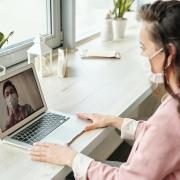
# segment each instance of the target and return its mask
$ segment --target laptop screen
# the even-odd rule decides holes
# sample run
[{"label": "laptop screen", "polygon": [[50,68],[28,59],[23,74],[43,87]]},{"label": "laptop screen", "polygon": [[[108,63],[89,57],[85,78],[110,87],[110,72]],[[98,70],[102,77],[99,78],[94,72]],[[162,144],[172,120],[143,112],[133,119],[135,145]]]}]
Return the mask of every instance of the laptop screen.
[{"label": "laptop screen", "polygon": [[32,68],[30,68],[7,79],[0,82],[0,127],[2,131],[3,132],[7,130],[23,120],[36,112],[44,106],[38,86],[35,78],[34,73]]}]

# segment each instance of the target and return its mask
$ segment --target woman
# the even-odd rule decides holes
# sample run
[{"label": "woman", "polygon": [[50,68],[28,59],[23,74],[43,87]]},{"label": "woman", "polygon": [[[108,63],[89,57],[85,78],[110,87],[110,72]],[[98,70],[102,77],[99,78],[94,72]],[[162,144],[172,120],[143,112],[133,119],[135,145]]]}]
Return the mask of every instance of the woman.
[{"label": "woman", "polygon": [[33,160],[41,161],[70,166],[73,170],[76,179],[103,180],[107,179],[122,180],[180,180],[180,93],[179,87],[180,77],[180,2],[171,0],[172,1],[157,1],[152,4],[143,5],[139,13],[143,23],[140,33],[140,42],[142,51],[142,55],[146,56],[151,68],[153,80],[158,81],[164,81],[164,84],[169,96],[160,106],[154,114],[150,117],[148,121],[137,121],[111,116],[106,116],[94,114],[78,114],[79,117],[83,119],[90,119],[93,123],[85,129],[88,130],[108,126],[112,126],[121,130],[122,136],[136,139],[133,147],[126,163],[124,163],[119,167],[112,167],[94,160],[86,156],[76,152],[66,146],[44,143],[36,143],[31,151],[31,155]]}]

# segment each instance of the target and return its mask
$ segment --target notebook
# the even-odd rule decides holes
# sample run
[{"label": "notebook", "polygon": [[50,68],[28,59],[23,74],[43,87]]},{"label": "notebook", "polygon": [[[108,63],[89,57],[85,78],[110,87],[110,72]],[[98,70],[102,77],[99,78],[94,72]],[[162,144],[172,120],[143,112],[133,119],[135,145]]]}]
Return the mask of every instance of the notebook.
[{"label": "notebook", "polygon": [[107,50],[109,51],[105,50],[95,50],[81,49],[80,51],[80,55],[82,59],[87,59],[91,58],[90,59],[94,58],[98,59],[96,58],[108,58],[106,59],[113,58],[120,59],[120,53],[117,51]]},{"label": "notebook", "polygon": [[[75,137],[82,133],[84,128],[89,122],[87,121],[80,120],[75,116],[68,114],[51,110],[48,110],[38,79],[33,63],[22,68],[16,70],[10,73],[0,77],[0,137],[2,142],[18,146],[27,149],[31,148],[34,142],[40,141],[63,144],[67,144],[71,142]],[[53,88],[52,91],[53,94]]]}]

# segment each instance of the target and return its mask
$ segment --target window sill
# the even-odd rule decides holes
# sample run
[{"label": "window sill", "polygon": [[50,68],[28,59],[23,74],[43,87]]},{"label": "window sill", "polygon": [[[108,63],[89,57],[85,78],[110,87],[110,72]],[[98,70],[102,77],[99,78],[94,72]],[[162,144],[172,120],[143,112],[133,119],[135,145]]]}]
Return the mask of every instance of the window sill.
[{"label": "window sill", "polygon": [[[85,33],[77,38],[76,41],[76,47],[79,46],[80,46],[90,41],[100,37],[101,33],[100,29],[102,28],[98,28],[92,32],[89,32],[85,34]],[[134,28],[134,27],[138,27],[136,26],[140,24],[139,23],[136,18],[136,12],[134,11],[129,11],[131,12],[127,12],[125,15],[125,18],[129,19],[128,20],[127,24],[126,31],[128,31]]]}]

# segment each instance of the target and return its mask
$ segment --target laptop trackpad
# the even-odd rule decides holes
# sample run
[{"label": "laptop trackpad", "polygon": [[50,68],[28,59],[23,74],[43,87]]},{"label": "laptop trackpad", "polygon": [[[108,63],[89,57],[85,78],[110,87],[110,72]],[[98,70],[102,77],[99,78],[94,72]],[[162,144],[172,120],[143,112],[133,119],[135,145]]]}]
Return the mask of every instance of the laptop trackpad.
[{"label": "laptop trackpad", "polygon": [[91,122],[88,121],[80,120],[76,118],[73,118],[67,121],[59,127],[52,132],[46,137],[41,141],[46,142],[48,142],[58,144],[66,144],[72,141],[72,139],[73,139],[83,132],[85,126]]}]

